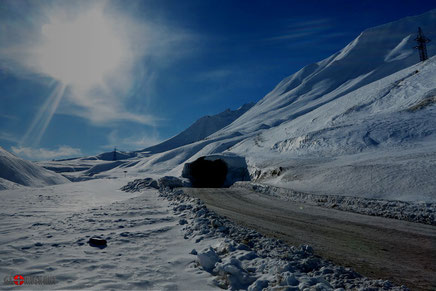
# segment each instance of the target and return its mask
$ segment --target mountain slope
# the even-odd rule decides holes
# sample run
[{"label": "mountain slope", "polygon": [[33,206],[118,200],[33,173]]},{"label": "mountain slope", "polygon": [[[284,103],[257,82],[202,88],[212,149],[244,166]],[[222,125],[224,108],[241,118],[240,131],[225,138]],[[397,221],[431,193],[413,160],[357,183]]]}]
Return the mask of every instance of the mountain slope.
[{"label": "mountain slope", "polygon": [[199,119],[188,128],[177,135],[161,143],[147,148],[140,152],[147,152],[151,154],[160,153],[202,140],[203,139],[230,124],[252,107],[255,103],[248,103],[250,104],[245,104],[236,110],[227,109],[227,110],[218,114],[210,116],[205,116]]},{"label": "mountain slope", "polygon": [[[184,162],[186,158],[179,159],[178,152],[189,155],[197,153],[195,156],[220,152],[232,146],[243,139],[254,136],[263,131],[304,115],[364,86],[419,62],[418,52],[413,49],[415,45],[414,39],[418,25],[423,28],[429,38],[435,38],[431,28],[436,25],[436,9],[421,15],[407,18],[366,30],[358,37],[342,50],[328,58],[315,64],[309,65],[279,83],[276,88],[240,117],[226,127],[209,136],[207,141],[199,141],[185,150],[181,148],[170,151],[162,156],[151,158],[158,161],[175,159]],[[435,42],[431,42],[428,46],[429,57],[436,53]]]},{"label": "mountain slope", "polygon": [[49,185],[66,183],[70,181],[62,176],[51,171],[45,169],[31,162],[18,158],[0,147],[0,190],[11,188],[14,182],[21,185],[37,187]]},{"label": "mountain slope", "polygon": [[436,56],[424,62],[415,65],[349,93],[310,112],[246,139],[231,148],[231,152],[247,157],[255,178],[274,184],[306,192],[407,200],[417,200],[436,201],[436,182],[433,178],[436,174],[436,94]]},{"label": "mountain slope", "polygon": [[[432,29],[436,24],[436,10],[417,16],[409,17],[367,30],[339,52],[324,60],[306,67],[279,83],[275,89],[234,122],[203,140],[151,156],[136,163],[134,169],[145,172],[180,174],[184,163],[192,161],[201,156],[219,153],[233,153],[246,157],[254,179],[303,191],[412,200],[416,199],[433,200],[435,185],[431,176],[436,174],[433,160],[428,158],[434,146],[434,131],[433,90],[436,90],[434,58],[423,64],[419,64],[418,52],[413,49],[417,27],[421,26],[429,38],[436,39]],[[428,47],[429,56],[436,55],[435,45],[432,41]],[[280,177],[270,174],[281,167]]]},{"label": "mountain slope", "polygon": [[[274,90],[267,95],[246,113],[228,127],[225,131],[217,132],[216,135],[227,134],[231,132],[239,132],[246,133],[265,128],[276,126],[285,121],[294,119],[361,87],[419,62],[418,52],[412,48],[416,45],[415,39],[418,26],[422,27],[427,36],[431,39],[436,39],[434,28],[436,24],[436,9],[421,15],[405,18],[387,24],[365,30],[353,41],[342,50],[320,62],[309,65],[279,83]],[[436,54],[436,47],[434,42],[429,42],[428,47],[428,53],[431,57]]]}]

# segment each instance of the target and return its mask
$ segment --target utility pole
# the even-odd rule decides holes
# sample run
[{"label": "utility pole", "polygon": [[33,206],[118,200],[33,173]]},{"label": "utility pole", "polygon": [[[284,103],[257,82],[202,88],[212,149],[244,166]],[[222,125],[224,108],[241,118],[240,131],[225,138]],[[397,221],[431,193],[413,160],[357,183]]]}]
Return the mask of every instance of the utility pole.
[{"label": "utility pole", "polygon": [[116,152],[116,148],[115,146],[113,153],[113,161],[117,160]]},{"label": "utility pole", "polygon": [[424,35],[420,26],[418,29],[418,36],[414,39],[417,41],[418,45],[413,48],[417,48],[419,50],[420,60],[420,61],[424,61],[428,59],[427,49],[426,47],[426,43],[431,42],[429,41],[431,40],[424,36]]}]

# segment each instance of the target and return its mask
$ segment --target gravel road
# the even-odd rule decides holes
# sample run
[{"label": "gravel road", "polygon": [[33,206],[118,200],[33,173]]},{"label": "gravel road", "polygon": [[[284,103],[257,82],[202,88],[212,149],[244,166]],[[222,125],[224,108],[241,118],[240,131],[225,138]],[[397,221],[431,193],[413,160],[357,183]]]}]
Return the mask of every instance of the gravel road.
[{"label": "gravel road", "polygon": [[204,201],[208,208],[243,225],[254,229],[265,235],[276,237],[293,245],[308,244],[314,248],[317,255],[344,266],[351,267],[363,275],[375,279],[380,278],[390,280],[399,285],[404,284],[412,290],[436,290],[436,227],[434,226],[379,217],[368,216],[354,213],[317,207],[305,204],[285,201],[263,196],[256,192],[244,189],[208,188],[183,188],[185,192]]}]

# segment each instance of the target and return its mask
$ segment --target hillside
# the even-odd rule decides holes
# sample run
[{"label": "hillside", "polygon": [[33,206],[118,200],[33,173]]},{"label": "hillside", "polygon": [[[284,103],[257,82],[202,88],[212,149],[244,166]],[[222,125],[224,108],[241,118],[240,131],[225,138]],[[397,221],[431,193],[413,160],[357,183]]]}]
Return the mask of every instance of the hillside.
[{"label": "hillside", "polygon": [[69,180],[58,174],[43,168],[31,162],[19,158],[0,147],[0,190],[12,188],[17,184],[25,186],[39,187],[49,185],[60,184],[69,182]]},{"label": "hillside", "polygon": [[[413,48],[416,44],[415,39],[419,25],[426,32],[429,38],[435,39],[436,9],[422,15],[410,17],[376,27],[368,29],[363,32],[342,50],[317,63],[309,65],[280,82],[276,87],[245,114],[225,130],[215,135],[227,134],[231,132],[239,132],[246,133],[279,125],[283,122],[297,118],[365,85],[369,84],[415,64],[419,62],[418,52]],[[436,45],[431,41],[428,45],[428,53],[431,57],[436,54]]]},{"label": "hillside", "polygon": [[436,173],[436,125],[434,121],[436,117],[436,58],[434,57],[423,63],[418,64],[360,88],[299,117],[260,133],[254,137],[246,139],[232,148],[231,152],[247,157],[252,167],[252,172],[257,179],[265,180],[269,183],[307,192],[406,200],[435,200],[436,181],[432,178]]}]

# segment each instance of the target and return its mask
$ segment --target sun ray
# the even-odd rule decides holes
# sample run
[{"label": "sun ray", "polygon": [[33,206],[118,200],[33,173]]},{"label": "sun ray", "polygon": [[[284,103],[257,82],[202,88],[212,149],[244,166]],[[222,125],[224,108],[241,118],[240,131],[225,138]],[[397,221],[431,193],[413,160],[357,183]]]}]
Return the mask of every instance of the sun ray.
[{"label": "sun ray", "polygon": [[39,143],[53,116],[66,89],[66,84],[58,83],[44,103],[39,110],[20,142],[20,146],[31,143],[31,144],[36,145]]},{"label": "sun ray", "polygon": [[61,84],[59,89],[55,95],[55,99],[54,100],[50,105],[50,106],[47,111],[45,117],[42,121],[41,127],[35,140],[36,145],[37,143],[38,145],[47,128],[53,116],[56,111],[59,104],[65,92],[66,86],[63,84]]}]

